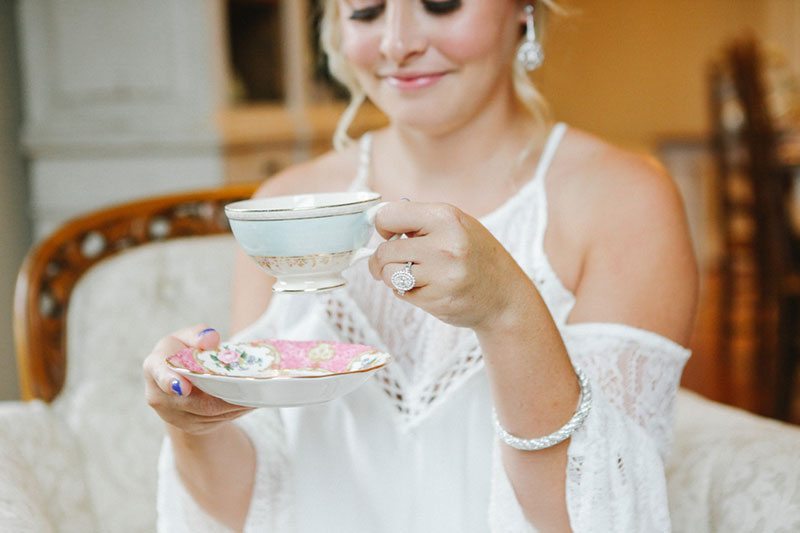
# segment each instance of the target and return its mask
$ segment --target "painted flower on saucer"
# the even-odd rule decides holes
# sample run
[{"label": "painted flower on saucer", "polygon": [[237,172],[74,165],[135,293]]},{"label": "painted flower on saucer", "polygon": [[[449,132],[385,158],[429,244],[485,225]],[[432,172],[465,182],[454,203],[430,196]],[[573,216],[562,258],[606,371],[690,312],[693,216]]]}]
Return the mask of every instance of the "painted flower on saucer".
[{"label": "painted flower on saucer", "polygon": [[217,350],[202,350],[195,348],[186,348],[169,357],[166,361],[175,371],[185,376],[203,391],[233,403],[255,407],[302,405],[327,401],[351,392],[366,381],[370,375],[390,362],[391,356],[370,346],[326,341],[298,341],[269,339],[238,343],[222,343]]}]

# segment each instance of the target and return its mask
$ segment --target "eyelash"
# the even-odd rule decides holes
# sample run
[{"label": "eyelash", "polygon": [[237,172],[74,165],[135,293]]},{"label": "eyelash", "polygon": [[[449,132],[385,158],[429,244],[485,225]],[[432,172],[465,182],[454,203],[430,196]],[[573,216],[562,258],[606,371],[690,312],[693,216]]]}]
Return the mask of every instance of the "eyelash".
[{"label": "eyelash", "polygon": [[385,5],[383,4],[379,4],[374,6],[358,9],[353,10],[350,16],[350,20],[367,22],[375,19],[383,12]]},{"label": "eyelash", "polygon": [[437,15],[443,15],[454,11],[461,7],[461,0],[430,1],[423,0],[423,4],[429,13]]},{"label": "eyelash", "polygon": [[[427,11],[434,15],[444,15],[452,12],[461,7],[461,0],[448,0],[440,1],[422,0],[422,3]],[[349,18],[356,21],[362,21],[366,22],[371,21],[379,17],[385,8],[385,3],[379,5],[353,10]]]}]

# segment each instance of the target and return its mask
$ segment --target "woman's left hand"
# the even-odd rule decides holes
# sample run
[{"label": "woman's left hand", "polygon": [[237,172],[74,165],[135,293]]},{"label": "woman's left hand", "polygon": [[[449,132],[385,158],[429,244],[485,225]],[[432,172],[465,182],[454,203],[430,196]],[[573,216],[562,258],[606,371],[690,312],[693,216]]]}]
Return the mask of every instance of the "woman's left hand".
[{"label": "woman's left hand", "polygon": [[400,297],[451,325],[479,330],[487,330],[502,324],[507,317],[524,308],[525,295],[536,288],[509,253],[480,222],[452,205],[414,202],[391,202],[379,211],[376,217],[376,228],[384,238],[405,233],[409,238],[392,240],[381,244],[369,261],[371,275],[393,289],[391,276],[412,261],[411,271],[416,281],[414,288]]}]

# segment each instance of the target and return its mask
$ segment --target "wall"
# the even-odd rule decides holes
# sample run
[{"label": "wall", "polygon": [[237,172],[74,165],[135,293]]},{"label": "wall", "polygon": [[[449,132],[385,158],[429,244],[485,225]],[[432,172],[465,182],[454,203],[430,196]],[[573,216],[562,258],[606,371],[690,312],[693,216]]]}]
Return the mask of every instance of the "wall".
[{"label": "wall", "polygon": [[0,400],[13,399],[18,396],[18,392],[12,333],[12,312],[13,290],[16,274],[30,241],[28,216],[27,182],[19,149],[18,132],[21,111],[15,27],[15,14],[16,0],[0,2],[0,212],[2,216],[0,227],[0,321]]},{"label": "wall", "polygon": [[573,5],[580,11],[553,24],[549,35],[547,60],[540,76],[540,84],[558,118],[631,148],[650,150],[661,136],[674,133],[696,135],[705,132],[707,120],[705,74],[708,61],[730,37],[750,26],[760,34],[765,30],[768,3],[749,0],[634,0],[563,0],[567,6]]},{"label": "wall", "polygon": [[31,205],[36,239],[43,236],[68,219],[83,212],[145,196],[217,186],[224,181],[220,137],[214,114],[225,102],[224,64],[225,50],[222,45],[224,1],[216,0],[26,0],[18,2],[18,29],[22,66],[25,111],[22,138],[30,163],[29,176]]},{"label": "wall", "polygon": [[769,0],[767,8],[767,28],[770,38],[776,42],[785,51],[794,72],[800,72],[800,2],[796,0]]}]

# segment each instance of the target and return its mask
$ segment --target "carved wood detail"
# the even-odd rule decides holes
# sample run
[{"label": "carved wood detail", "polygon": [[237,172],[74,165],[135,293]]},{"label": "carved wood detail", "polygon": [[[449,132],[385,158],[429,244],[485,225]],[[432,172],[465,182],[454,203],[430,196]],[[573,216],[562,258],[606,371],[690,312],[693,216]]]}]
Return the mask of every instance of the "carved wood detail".
[{"label": "carved wood detail", "polygon": [[242,184],[222,188],[163,196],[136,201],[96,211],[68,222],[29,252],[20,270],[16,283],[14,305],[14,331],[20,388],[24,400],[39,398],[49,402],[55,398],[62,388],[66,374],[67,312],[72,291],[81,276],[99,262],[125,250],[145,244],[184,237],[226,233],[230,230],[223,209],[226,203],[252,197],[257,184]]}]

